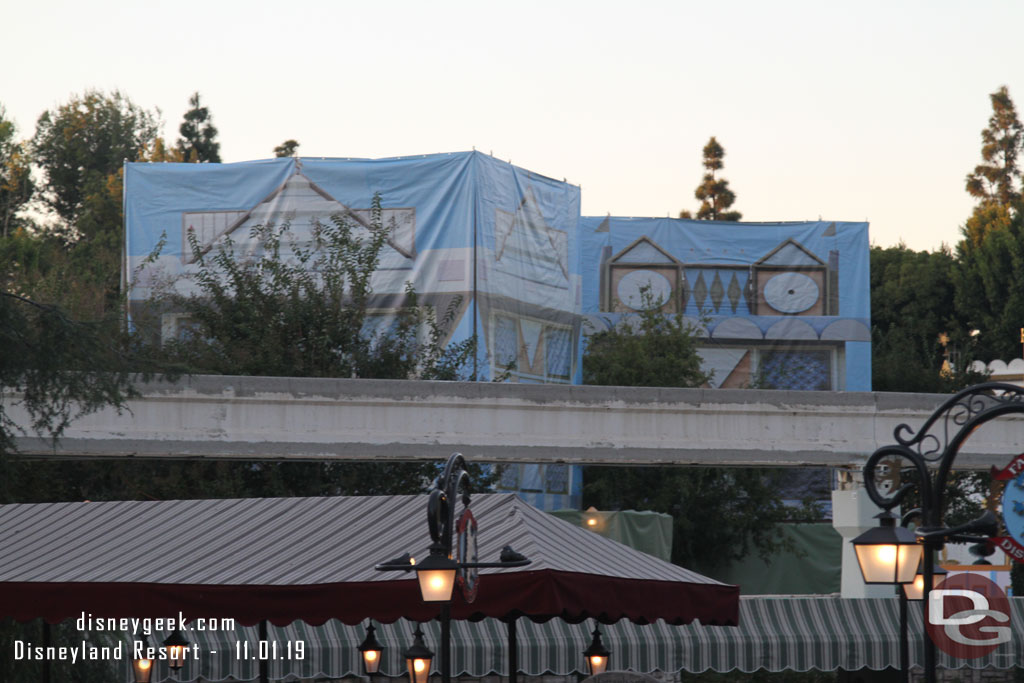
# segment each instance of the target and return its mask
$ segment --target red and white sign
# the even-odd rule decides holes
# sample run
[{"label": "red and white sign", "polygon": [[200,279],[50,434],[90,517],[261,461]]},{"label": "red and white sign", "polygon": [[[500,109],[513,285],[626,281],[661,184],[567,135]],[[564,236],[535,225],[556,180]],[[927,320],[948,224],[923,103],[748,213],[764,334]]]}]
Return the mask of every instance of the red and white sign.
[{"label": "red and white sign", "polygon": [[[478,562],[477,534],[477,522],[468,507],[460,517],[456,525],[457,539],[455,550],[456,559],[457,563],[473,563]],[[456,580],[467,603],[471,603],[475,600],[479,585],[479,568],[459,568]]]},{"label": "red and white sign", "polygon": [[937,647],[953,657],[960,659],[973,659],[985,656],[1011,640],[1011,611],[1009,601],[1004,591],[992,581],[980,575],[970,573],[954,574],[939,583],[930,593],[925,609],[927,632]]}]

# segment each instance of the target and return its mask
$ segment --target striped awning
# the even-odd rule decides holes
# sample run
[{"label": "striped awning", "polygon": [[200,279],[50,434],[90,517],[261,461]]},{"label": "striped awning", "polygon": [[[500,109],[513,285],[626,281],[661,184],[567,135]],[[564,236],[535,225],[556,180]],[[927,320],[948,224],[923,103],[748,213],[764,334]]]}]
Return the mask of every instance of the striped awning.
[{"label": "striped awning", "polygon": [[[39,617],[54,622],[88,613],[101,617],[162,616],[183,612],[187,618],[230,617],[248,626],[266,620],[282,626],[297,620],[319,625],[332,618],[352,625],[369,618],[388,623],[400,618],[428,621],[436,616],[436,607],[423,603],[412,573],[374,571],[374,565],[411,552],[419,561],[427,556],[426,496],[304,498],[26,504],[0,506],[0,616],[24,620]],[[451,610],[455,619],[509,618],[526,615],[539,621],[556,617],[572,622],[595,618],[608,623],[624,618],[642,623],[655,621],[736,624],[739,589],[653,557],[543,513],[511,494],[474,495],[471,508],[479,524],[479,555],[482,561],[496,561],[507,544],[533,561],[520,569],[482,569],[478,597],[469,605],[457,594]]]},{"label": "striped awning", "polygon": [[[653,624],[639,625],[624,620],[600,627],[604,644],[611,650],[611,668],[639,672],[729,672],[885,669],[899,666],[898,604],[896,599],[843,599],[836,596],[772,597],[742,597],[740,627]],[[365,627],[330,621],[316,628],[297,622],[283,628],[268,627],[270,680],[280,680],[292,675],[300,678],[362,676],[357,647],[365,635]],[[519,620],[517,626],[519,672],[531,675],[580,673],[584,665],[582,653],[590,641],[593,623],[570,624],[556,619],[541,623]],[[201,676],[215,682],[233,676],[244,681],[258,676],[258,661],[239,656],[258,651],[257,627],[245,627],[236,631],[187,634],[200,643],[201,659],[186,666],[181,681]],[[462,676],[508,675],[508,625],[492,618],[476,622],[453,622],[453,672]],[[1024,598],[1013,598],[1013,641],[981,659],[954,660],[939,651],[938,666],[948,668],[1009,668],[1024,662]],[[393,677],[404,674],[401,652],[411,643],[415,624],[402,620],[389,625],[377,625],[377,637],[385,647],[380,671]],[[910,654],[912,666],[924,663],[919,606],[910,608]],[[423,624],[427,644],[436,652],[441,638],[437,621]],[[304,658],[294,657],[301,641]]]}]

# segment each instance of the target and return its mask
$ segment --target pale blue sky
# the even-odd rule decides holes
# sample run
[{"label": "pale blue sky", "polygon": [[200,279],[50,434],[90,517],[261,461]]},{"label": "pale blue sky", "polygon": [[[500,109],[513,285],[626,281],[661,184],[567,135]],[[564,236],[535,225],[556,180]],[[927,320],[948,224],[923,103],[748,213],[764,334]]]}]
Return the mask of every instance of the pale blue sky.
[{"label": "pale blue sky", "polygon": [[304,156],[381,157],[479,149],[539,173],[581,184],[584,215],[665,216],[698,205],[692,194],[702,175],[701,148],[712,134],[725,146],[727,176],[746,220],[870,220],[873,243],[888,247],[901,239],[917,250],[955,243],[974,202],[964,191],[964,177],[979,160],[980,134],[991,111],[988,95],[1003,84],[1024,108],[1023,2],[1012,0],[877,2],[738,1],[732,2],[352,2],[231,2],[182,0],[151,2],[55,0],[7,6],[0,50],[0,102],[28,138],[40,113],[89,88],[120,89],[142,107],[161,109],[167,137],[173,141],[190,93],[199,89],[217,124],[225,162],[267,158],[278,143],[295,137]]}]

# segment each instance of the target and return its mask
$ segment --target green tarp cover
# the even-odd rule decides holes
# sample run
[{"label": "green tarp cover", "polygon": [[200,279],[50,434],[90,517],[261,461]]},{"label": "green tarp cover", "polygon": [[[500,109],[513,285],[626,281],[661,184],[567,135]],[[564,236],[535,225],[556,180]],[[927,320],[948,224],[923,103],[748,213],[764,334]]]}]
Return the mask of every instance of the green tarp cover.
[{"label": "green tarp cover", "polygon": [[709,576],[723,582],[740,585],[742,595],[792,595],[837,593],[841,590],[842,538],[830,523],[816,524],[784,524],[779,527],[783,539],[791,543],[793,549],[773,553],[764,561],[755,553],[720,570],[704,572]]},{"label": "green tarp cover", "polygon": [[603,536],[659,558],[666,561],[670,561],[672,545],[672,517],[666,514],[650,511],[597,511],[593,510],[581,511],[565,509],[551,513],[563,520],[591,530]]}]

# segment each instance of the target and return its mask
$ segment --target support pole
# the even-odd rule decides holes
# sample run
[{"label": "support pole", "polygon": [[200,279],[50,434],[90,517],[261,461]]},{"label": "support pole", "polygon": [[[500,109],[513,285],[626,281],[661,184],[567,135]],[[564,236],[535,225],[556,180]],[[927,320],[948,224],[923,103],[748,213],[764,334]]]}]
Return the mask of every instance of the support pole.
[{"label": "support pole", "polygon": [[449,604],[442,605],[440,618],[441,624],[441,671],[442,683],[451,683],[451,627],[450,608]]},{"label": "support pole", "polygon": [[926,683],[936,683],[936,658],[935,645],[929,634],[925,617],[931,592],[934,587],[934,570],[935,542],[927,538],[924,543],[924,573],[922,610],[922,634],[924,649],[924,667]]},{"label": "support pole", "polygon": [[518,669],[517,632],[517,627],[516,618],[512,618],[507,624],[508,636],[508,683],[517,683]]},{"label": "support pole", "polygon": [[899,598],[899,625],[900,641],[899,648],[900,670],[900,679],[902,683],[909,683],[909,647],[908,624],[908,601],[906,597],[904,589],[901,585],[897,585],[896,588]]}]

